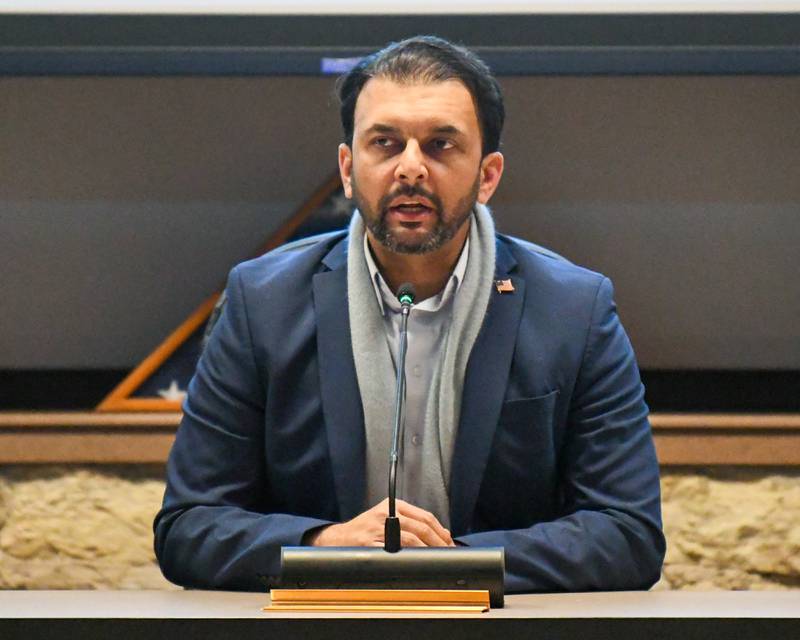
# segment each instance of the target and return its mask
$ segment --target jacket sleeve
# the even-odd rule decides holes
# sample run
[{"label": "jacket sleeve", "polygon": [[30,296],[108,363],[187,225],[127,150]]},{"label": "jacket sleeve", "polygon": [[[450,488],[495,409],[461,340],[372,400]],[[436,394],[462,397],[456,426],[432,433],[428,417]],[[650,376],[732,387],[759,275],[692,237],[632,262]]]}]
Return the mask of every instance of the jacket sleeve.
[{"label": "jacket sleeve", "polygon": [[162,572],[170,581],[186,587],[244,590],[265,590],[260,576],[274,576],[279,573],[281,545],[299,545],[306,531],[329,523],[323,520],[273,512],[269,504],[268,474],[265,467],[264,406],[268,381],[256,362],[247,318],[246,303],[238,271],[231,271],[226,291],[227,303],[201,357],[184,403],[184,415],[168,460],[166,488],[163,505],[154,522],[155,550]]},{"label": "jacket sleeve", "polygon": [[617,315],[610,281],[604,278],[598,287],[583,355],[569,409],[565,441],[560,457],[561,513],[554,521],[537,523],[526,529],[472,533],[459,538],[459,542],[472,546],[504,546],[506,555],[506,589],[510,592],[616,590],[646,589],[658,581],[665,551],[665,541],[661,528],[659,474],[642,386],[632,347]]}]

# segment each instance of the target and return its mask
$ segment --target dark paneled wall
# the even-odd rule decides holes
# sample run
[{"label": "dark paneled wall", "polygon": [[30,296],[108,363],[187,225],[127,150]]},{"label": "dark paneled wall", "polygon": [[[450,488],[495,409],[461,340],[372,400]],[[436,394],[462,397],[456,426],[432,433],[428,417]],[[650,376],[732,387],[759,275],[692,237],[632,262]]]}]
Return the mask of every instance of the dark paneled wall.
[{"label": "dark paneled wall", "polygon": [[[330,78],[10,78],[0,78],[0,293],[3,302],[0,338],[0,369],[83,368],[125,369],[136,364],[223,280],[229,268],[247,255],[334,170],[339,131]],[[622,313],[643,367],[654,369],[800,368],[800,286],[797,281],[800,234],[800,77],[536,77],[503,79],[509,109],[504,149],[508,171],[493,203],[500,229],[545,244],[575,261],[613,276]]]}]

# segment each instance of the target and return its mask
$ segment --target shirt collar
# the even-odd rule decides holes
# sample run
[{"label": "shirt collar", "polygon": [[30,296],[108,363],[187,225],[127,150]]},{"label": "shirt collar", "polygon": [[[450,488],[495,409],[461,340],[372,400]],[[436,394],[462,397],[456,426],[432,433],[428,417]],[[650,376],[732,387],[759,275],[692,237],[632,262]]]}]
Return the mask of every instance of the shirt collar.
[{"label": "shirt collar", "polygon": [[[439,293],[414,305],[414,311],[436,312],[449,301],[457,292],[465,275],[469,252],[469,236],[467,236],[459,258],[451,275],[444,287]],[[401,307],[399,302],[383,278],[375,262],[365,232],[364,237],[364,251],[373,286],[382,314],[385,315],[387,305],[392,311],[399,312]]]}]

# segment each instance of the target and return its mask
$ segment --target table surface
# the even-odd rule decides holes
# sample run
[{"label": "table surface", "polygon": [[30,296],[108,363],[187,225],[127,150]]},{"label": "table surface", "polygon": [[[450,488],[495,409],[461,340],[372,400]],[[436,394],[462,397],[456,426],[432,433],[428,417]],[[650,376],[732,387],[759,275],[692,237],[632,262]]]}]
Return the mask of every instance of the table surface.
[{"label": "table surface", "polygon": [[506,595],[506,607],[483,614],[407,614],[307,613],[265,612],[260,609],[268,603],[267,593],[248,593],[164,590],[160,591],[0,591],[0,619],[133,619],[211,619],[315,618],[474,617],[478,619],[515,618],[565,619],[569,618],[640,619],[647,618],[800,619],[800,591],[731,591],[697,592],[681,591]]}]

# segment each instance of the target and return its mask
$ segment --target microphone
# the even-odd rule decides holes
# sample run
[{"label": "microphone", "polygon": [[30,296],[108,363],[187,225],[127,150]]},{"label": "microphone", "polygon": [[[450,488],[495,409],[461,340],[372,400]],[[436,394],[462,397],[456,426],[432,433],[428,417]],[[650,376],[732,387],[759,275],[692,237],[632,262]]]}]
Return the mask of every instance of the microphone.
[{"label": "microphone", "polygon": [[397,292],[397,298],[401,305],[401,325],[399,346],[396,367],[396,386],[395,413],[390,460],[388,495],[389,501],[389,512],[385,522],[385,540],[384,549],[388,552],[394,553],[401,550],[401,529],[399,519],[396,515],[396,478],[399,456],[400,435],[403,423],[403,411],[405,400],[405,363],[407,347],[407,326],[409,314],[416,296],[415,289],[411,283],[406,282],[400,285]]},{"label": "microphone", "polygon": [[280,577],[265,582],[269,588],[293,589],[424,590],[475,590],[488,592],[491,607],[504,607],[504,547],[401,548],[401,528],[396,512],[396,481],[405,398],[405,361],[407,345],[407,320],[416,295],[412,284],[404,283],[398,288],[397,297],[401,305],[401,329],[396,371],[396,394],[393,439],[390,455],[389,488],[389,515],[385,522],[385,548],[345,547],[282,547]]}]

